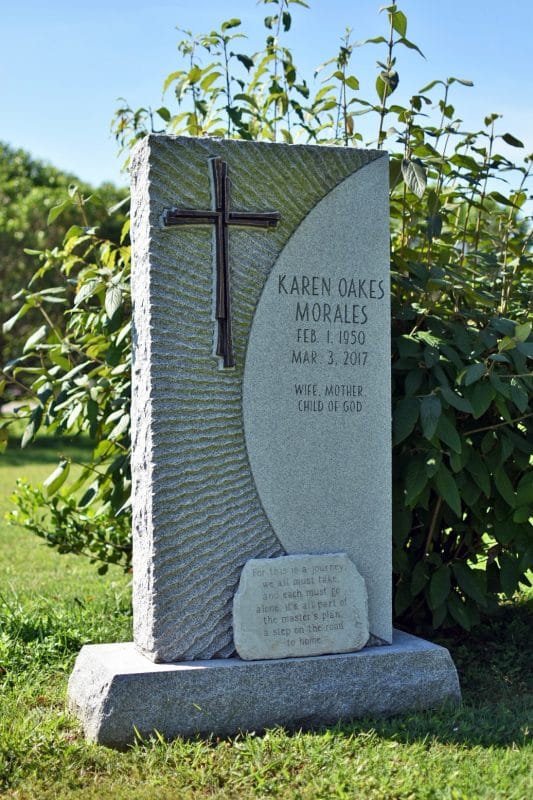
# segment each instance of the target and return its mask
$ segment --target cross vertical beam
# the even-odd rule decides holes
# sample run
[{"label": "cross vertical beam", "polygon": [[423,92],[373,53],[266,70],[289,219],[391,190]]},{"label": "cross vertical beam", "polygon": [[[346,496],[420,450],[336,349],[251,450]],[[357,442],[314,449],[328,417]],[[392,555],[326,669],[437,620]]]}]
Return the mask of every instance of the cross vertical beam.
[{"label": "cross vertical beam", "polygon": [[215,316],[217,323],[216,355],[222,359],[224,369],[235,366],[231,319],[230,265],[229,260],[229,226],[268,228],[275,228],[282,217],[278,211],[261,212],[231,211],[231,182],[228,175],[227,163],[219,157],[210,158],[214,208],[207,211],[183,208],[166,209],[163,216],[163,225],[169,226],[214,224],[215,232],[216,283],[215,294]]},{"label": "cross vertical beam", "polygon": [[223,368],[232,368],[235,364],[233,350],[231,323],[231,310],[229,260],[229,239],[228,235],[230,192],[230,183],[227,171],[227,164],[219,158],[213,158],[211,162],[215,199],[215,208],[217,215],[215,225],[216,259],[216,306],[215,315],[218,325],[218,332],[216,354],[223,359]]}]

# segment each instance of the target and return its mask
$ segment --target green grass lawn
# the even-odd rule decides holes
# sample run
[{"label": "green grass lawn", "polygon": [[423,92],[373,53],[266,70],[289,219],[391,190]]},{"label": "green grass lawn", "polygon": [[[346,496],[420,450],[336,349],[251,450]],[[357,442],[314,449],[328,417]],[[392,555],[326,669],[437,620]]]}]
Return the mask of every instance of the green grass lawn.
[{"label": "green grass lawn", "polygon": [[531,596],[503,606],[499,617],[470,633],[439,640],[449,646],[460,673],[464,699],[463,707],[415,714],[389,720],[368,719],[315,732],[287,732],[278,728],[261,736],[245,735],[223,740],[140,743],[123,754],[85,743],[78,722],[65,712],[66,681],[82,643],[127,640],[132,636],[128,577],[115,567],[103,578],[85,558],[59,555],[28,532],[8,526],[3,519],[17,476],[40,482],[52,471],[58,449],[78,458],[84,451],[66,443],[43,440],[29,451],[8,450],[0,460],[0,796],[23,799],[100,798],[147,800],[188,800],[195,798],[281,798],[291,800],[328,800],[332,798],[442,798],[448,800],[479,798],[519,800],[533,797],[531,726]]}]

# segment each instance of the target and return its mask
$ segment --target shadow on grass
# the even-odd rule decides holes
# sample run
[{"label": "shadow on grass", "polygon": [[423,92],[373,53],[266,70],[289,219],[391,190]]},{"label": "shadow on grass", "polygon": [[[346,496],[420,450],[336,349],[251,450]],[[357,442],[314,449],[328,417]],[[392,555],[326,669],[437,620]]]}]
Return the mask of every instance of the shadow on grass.
[{"label": "shadow on grass", "polygon": [[293,730],[284,729],[289,738],[306,733],[329,734],[335,738],[347,740],[356,737],[363,744],[369,738],[381,739],[408,745],[417,743],[428,749],[439,745],[465,748],[520,749],[530,743],[533,723],[533,685],[531,667],[533,660],[533,639],[532,635],[533,596],[502,604],[499,613],[469,633],[459,629],[451,630],[445,635],[433,636],[432,640],[448,648],[457,668],[461,685],[462,703],[458,706],[443,706],[435,710],[416,711],[389,718],[368,717],[331,726],[311,727],[300,725]]},{"label": "shadow on grass", "polygon": [[498,615],[486,621],[469,633],[459,629],[438,637],[437,642],[449,649],[459,674],[463,700],[461,706],[415,713],[383,720],[365,719],[333,728],[342,736],[363,734],[371,728],[380,737],[404,743],[421,741],[429,746],[434,744],[491,747],[503,748],[512,745],[519,748],[530,742],[533,719],[533,683],[531,665],[533,661],[533,597],[502,604]]}]

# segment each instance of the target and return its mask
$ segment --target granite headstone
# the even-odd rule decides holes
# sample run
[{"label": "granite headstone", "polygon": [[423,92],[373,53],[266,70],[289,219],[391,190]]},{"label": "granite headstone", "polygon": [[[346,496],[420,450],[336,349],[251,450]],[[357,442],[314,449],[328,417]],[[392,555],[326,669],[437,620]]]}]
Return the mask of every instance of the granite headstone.
[{"label": "granite headstone", "polygon": [[[150,135],[137,146],[132,159],[132,202],[134,342],[132,415],[134,562],[134,644],[83,648],[71,679],[68,698],[91,738],[118,746],[132,739],[134,729],[167,735],[227,732],[309,720],[319,722],[374,712],[389,713],[458,698],[457,676],[447,652],[409,636],[393,639],[391,601],[390,373],[388,263],[388,162],[384,152],[335,147],[299,146]],[[363,579],[368,600],[370,646],[354,653],[244,662],[236,657],[232,610],[243,569],[249,560],[345,553]],[[354,698],[352,688],[362,680],[388,683],[383,709],[370,700],[371,686]],[[272,681],[286,681],[284,708],[271,701]],[[245,681],[247,702],[235,705],[234,692]],[[227,700],[227,709],[212,701],[214,696]]]}]

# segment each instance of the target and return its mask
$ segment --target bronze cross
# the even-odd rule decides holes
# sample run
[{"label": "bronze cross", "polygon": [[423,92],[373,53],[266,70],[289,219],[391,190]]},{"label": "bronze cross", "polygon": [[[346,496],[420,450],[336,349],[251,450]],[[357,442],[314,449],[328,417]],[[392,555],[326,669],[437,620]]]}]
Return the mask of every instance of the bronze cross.
[{"label": "bronze cross", "polygon": [[235,366],[232,341],[228,226],[233,225],[246,227],[275,228],[281,218],[280,212],[251,212],[230,210],[230,192],[231,182],[228,176],[227,163],[219,157],[215,157],[210,160],[214,191],[214,209],[209,211],[180,208],[173,208],[165,211],[163,221],[165,226],[182,225],[202,225],[215,224],[216,272],[216,309],[215,314],[218,324],[216,355],[222,358],[224,369]]}]

